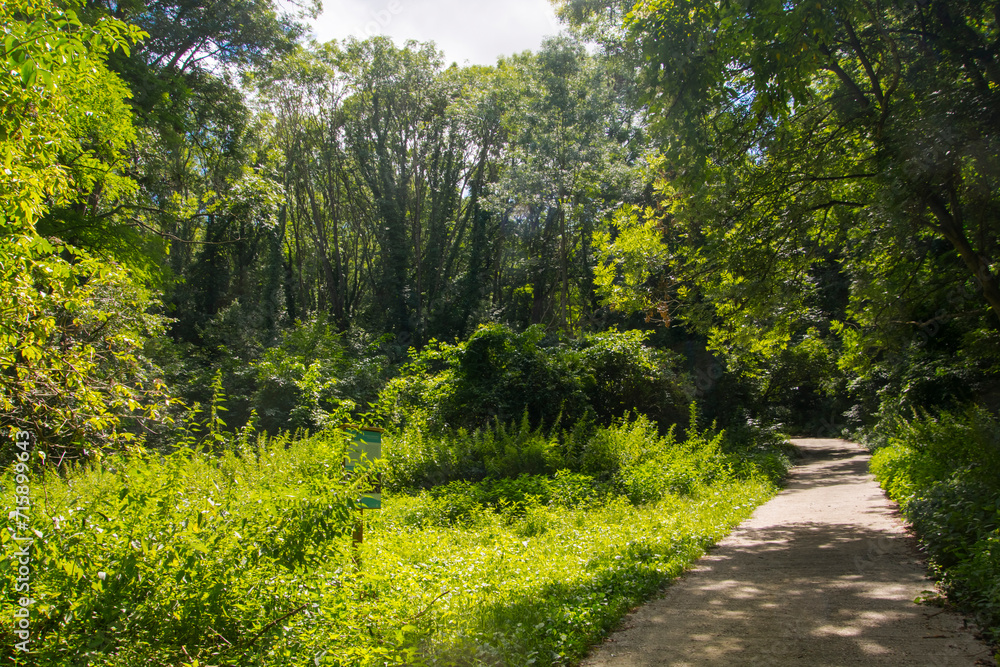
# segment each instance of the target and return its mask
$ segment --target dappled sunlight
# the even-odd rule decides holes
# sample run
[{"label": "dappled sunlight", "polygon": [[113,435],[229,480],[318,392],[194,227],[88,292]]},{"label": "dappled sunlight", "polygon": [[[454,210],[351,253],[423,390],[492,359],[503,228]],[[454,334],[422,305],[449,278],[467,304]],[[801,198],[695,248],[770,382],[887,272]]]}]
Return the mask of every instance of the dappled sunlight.
[{"label": "dappled sunlight", "polygon": [[[846,443],[828,448],[830,456],[823,456],[823,442],[809,441],[802,448],[806,454],[790,478],[786,489],[701,560],[695,569],[668,589],[661,601],[627,619],[624,632],[613,637],[586,665],[711,665],[753,664],[866,665],[874,658],[891,659],[887,664],[926,664],[925,655],[948,654],[950,644],[962,647],[954,655],[987,654],[963,631],[963,620],[936,608],[914,604],[913,598],[932,583],[925,579],[915,546],[866,472],[868,454]],[[870,514],[854,511],[868,507]]]}]

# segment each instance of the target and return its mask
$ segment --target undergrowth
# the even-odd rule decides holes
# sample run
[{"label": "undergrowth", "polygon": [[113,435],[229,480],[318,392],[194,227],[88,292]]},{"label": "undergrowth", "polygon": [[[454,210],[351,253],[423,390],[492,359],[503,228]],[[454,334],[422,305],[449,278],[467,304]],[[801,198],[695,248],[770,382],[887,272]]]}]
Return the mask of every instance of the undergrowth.
[{"label": "undergrowth", "polygon": [[1000,424],[994,416],[974,407],[963,413],[943,413],[938,416],[925,415],[900,423],[889,436],[886,445],[875,452],[872,461],[872,471],[891,498],[900,502],[904,513],[915,529],[927,554],[932,572],[951,601],[972,614],[994,644],[1000,643]]},{"label": "undergrowth", "polygon": [[[727,453],[722,434],[690,428],[683,438],[660,434],[642,417],[577,431],[578,441],[544,438],[554,452],[537,472],[522,469],[535,444],[526,425],[509,425],[492,433],[493,473],[421,488],[400,483],[399,445],[413,434],[386,439],[386,475],[397,487],[384,495],[384,509],[364,512],[365,536],[360,550],[351,546],[359,513],[353,501],[358,492],[341,479],[345,439],[336,430],[297,440],[243,437],[216,444],[222,453],[186,448],[172,454],[106,458],[59,474],[39,472],[32,479],[31,657],[21,664],[114,666],[293,665],[561,665],[577,660],[634,606],[662,586],[774,492],[783,459],[771,451]],[[6,558],[0,571],[5,593],[0,610],[3,660],[14,660],[14,613],[19,606],[14,559]],[[10,518],[1,538],[8,554],[17,548],[11,535],[22,534]],[[13,495],[4,493],[5,512],[13,511]],[[0,480],[10,490],[13,467]]]}]

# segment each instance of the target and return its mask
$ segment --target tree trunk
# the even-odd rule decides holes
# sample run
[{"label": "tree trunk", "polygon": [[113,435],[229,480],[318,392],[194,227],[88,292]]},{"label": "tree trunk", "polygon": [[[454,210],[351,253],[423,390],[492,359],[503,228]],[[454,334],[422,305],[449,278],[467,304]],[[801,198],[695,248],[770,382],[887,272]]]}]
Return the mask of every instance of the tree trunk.
[{"label": "tree trunk", "polygon": [[981,287],[983,296],[997,317],[1000,318],[1000,286],[989,268],[989,262],[973,248],[964,231],[956,204],[951,211],[939,195],[931,195],[928,199],[928,205],[939,224],[934,228],[940,233],[953,245],[970,273]]}]

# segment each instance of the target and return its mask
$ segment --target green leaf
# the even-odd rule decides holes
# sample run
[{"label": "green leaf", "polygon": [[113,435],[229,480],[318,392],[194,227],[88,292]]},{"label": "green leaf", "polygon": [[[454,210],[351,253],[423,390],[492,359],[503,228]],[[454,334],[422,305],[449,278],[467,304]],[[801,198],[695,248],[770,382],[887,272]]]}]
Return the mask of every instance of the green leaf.
[{"label": "green leaf", "polygon": [[21,64],[20,71],[21,78],[23,85],[28,87],[33,86],[37,75],[35,62],[32,59],[28,58]]}]

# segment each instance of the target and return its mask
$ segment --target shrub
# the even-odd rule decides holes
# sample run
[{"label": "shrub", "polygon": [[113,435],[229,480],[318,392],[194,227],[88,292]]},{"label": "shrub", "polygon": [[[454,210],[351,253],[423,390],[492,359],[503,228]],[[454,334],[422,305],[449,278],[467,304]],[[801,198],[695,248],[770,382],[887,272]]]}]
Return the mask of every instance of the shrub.
[{"label": "shrub", "polygon": [[568,508],[587,507],[598,504],[607,494],[608,490],[606,486],[600,483],[592,476],[563,469],[556,472],[549,483],[550,495],[550,503]]},{"label": "shrub", "polygon": [[921,535],[933,566],[941,575],[946,576],[948,570],[968,560],[980,540],[1000,526],[1000,496],[996,489],[959,475],[949,480],[933,482],[923,489],[906,504],[906,513],[917,532]]},{"label": "shrub", "polygon": [[[572,484],[612,484],[636,503],[651,502],[670,494],[688,495],[719,477],[761,475],[774,484],[787,472],[789,457],[772,443],[750,445],[727,443],[725,431],[698,430],[696,410],[692,404],[689,420],[696,425],[686,430],[684,440],[678,440],[673,427],[660,436],[653,421],[642,415],[625,418],[603,428],[583,419],[571,429],[532,428],[526,414],[519,424],[499,424],[469,433],[463,429],[448,434],[432,435],[421,421],[386,437],[386,485],[394,491],[437,487],[453,481],[514,480],[545,476],[562,483],[560,495],[575,499]],[[547,498],[554,494],[552,482],[547,492],[533,491],[534,495]],[[489,505],[490,498],[479,499]],[[578,500],[591,497],[588,492]]]},{"label": "shrub", "polygon": [[532,427],[562,423],[574,424],[592,414],[602,424],[636,411],[647,413],[664,428],[684,416],[678,408],[689,400],[676,369],[677,359],[670,354],[644,345],[647,334],[635,331],[599,333],[573,342],[547,337],[539,326],[518,333],[502,325],[483,325],[466,341],[452,345],[435,341],[419,352],[415,352],[398,377],[390,381],[379,397],[377,413],[397,429],[411,423],[414,414],[426,410],[425,416],[433,431],[463,428],[473,431],[498,423],[505,424],[526,414]]},{"label": "shrub", "polygon": [[[353,527],[353,490],[341,482],[345,438],[338,432],[290,443],[287,439],[243,441],[220,456],[186,448],[166,456],[117,456],[70,468],[65,478],[49,472],[32,486],[46,496],[46,504],[32,507],[32,528],[45,537],[36,541],[32,558],[33,652],[39,664],[105,664],[126,647],[153,646],[162,659],[178,665],[184,646],[200,646],[223,652],[230,642],[255,636],[267,622],[299,604],[304,593],[282,584],[295,572],[345,560]],[[12,628],[16,569],[6,559],[0,575],[6,594],[2,601],[3,628]],[[5,546],[18,531],[11,524],[0,533]],[[255,648],[268,646],[264,637]]]},{"label": "shrub", "polygon": [[913,477],[919,465],[917,451],[901,443],[895,442],[877,450],[871,460],[870,469],[890,497],[899,501],[904,504],[913,497],[917,489]]},{"label": "shrub", "polygon": [[493,429],[483,429],[472,434],[473,449],[481,455],[488,476],[499,478],[512,478],[524,475],[538,475],[551,473],[564,464],[560,453],[559,434],[554,432],[551,437],[546,437],[541,426],[532,431],[527,411],[518,426],[512,425],[508,427],[499,422]]},{"label": "shrub", "polygon": [[690,400],[677,370],[678,358],[672,353],[650,347],[645,344],[650,335],[649,331],[630,330],[622,332],[612,330],[584,336],[577,345],[589,378],[585,388],[589,404],[599,420],[604,423],[623,418],[629,413],[642,413],[663,426],[681,422],[684,418],[684,407]]},{"label": "shrub", "polygon": [[519,423],[506,424],[498,423],[470,432],[462,428],[448,432],[435,431],[422,418],[412,417],[409,426],[386,436],[388,484],[394,491],[410,488],[428,488],[454,480],[480,480],[486,478],[515,478],[521,475],[550,474],[569,465],[564,449],[582,435],[579,429],[565,434],[556,427],[546,434],[543,426],[532,428],[526,412]]},{"label": "shrub", "polygon": [[484,478],[487,472],[481,458],[472,449],[473,440],[464,429],[448,434],[438,435],[432,434],[424,421],[415,418],[409,427],[383,435],[383,450],[386,461],[386,486],[393,490],[428,488],[446,483],[453,480],[478,480]]},{"label": "shrub", "polygon": [[625,422],[618,428],[607,429],[610,437],[607,447],[618,464],[615,480],[632,502],[637,504],[657,501],[669,495],[691,495],[716,480],[732,476],[732,466],[721,450],[725,432],[697,431],[697,411],[692,403],[690,418],[692,426],[687,430],[684,442],[677,442],[672,428],[663,438],[655,435],[649,423],[640,418],[631,423]]},{"label": "shrub", "polygon": [[332,332],[329,324],[321,320],[312,320],[304,323],[297,322],[295,326],[283,333],[278,344],[265,350],[261,358],[255,363],[257,389],[253,397],[252,404],[260,419],[260,427],[273,434],[288,430],[316,428],[323,425],[324,417],[331,411],[335,411],[339,404],[336,394],[336,378],[344,353],[343,346],[338,336]]},{"label": "shrub", "polygon": [[1000,424],[995,417],[981,409],[971,408],[961,414],[943,413],[937,416],[925,415],[897,423],[889,434],[882,436],[889,443],[874,453],[871,469],[889,496],[900,502],[928,554],[931,567],[952,600],[974,613],[995,640],[1000,639],[1000,562],[997,556],[998,531],[1000,527]]}]

